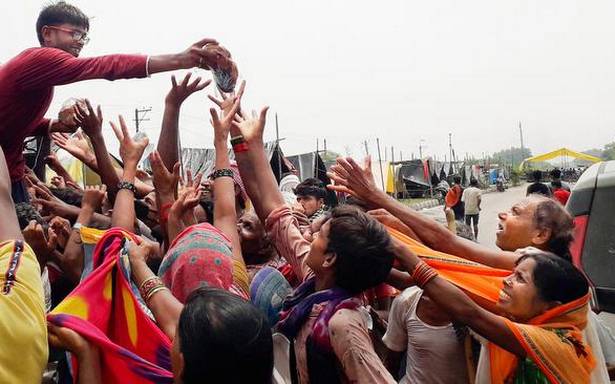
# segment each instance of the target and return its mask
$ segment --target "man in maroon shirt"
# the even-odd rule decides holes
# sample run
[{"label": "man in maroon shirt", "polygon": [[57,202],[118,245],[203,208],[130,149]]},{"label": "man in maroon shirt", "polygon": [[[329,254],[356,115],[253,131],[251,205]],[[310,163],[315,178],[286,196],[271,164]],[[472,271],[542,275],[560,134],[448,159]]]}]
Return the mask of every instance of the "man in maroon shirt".
[{"label": "man in maroon shirt", "polygon": [[80,51],[88,41],[89,21],[88,17],[76,7],[61,1],[44,8],[39,15],[36,26],[40,47],[26,49],[0,67],[0,146],[5,154],[12,184],[13,198],[15,202],[28,201],[28,196],[23,183],[25,161],[22,154],[24,137],[46,135],[54,131],[71,132],[77,130],[77,126],[68,126],[55,119],[44,118],[53,96],[54,86],[67,84],[90,79],[105,79],[110,80],[146,77],[154,73],[195,67],[208,68],[228,59],[228,52],[212,39],[204,39],[197,42],[181,53],[155,56],[118,54],[88,58],[78,58]]}]

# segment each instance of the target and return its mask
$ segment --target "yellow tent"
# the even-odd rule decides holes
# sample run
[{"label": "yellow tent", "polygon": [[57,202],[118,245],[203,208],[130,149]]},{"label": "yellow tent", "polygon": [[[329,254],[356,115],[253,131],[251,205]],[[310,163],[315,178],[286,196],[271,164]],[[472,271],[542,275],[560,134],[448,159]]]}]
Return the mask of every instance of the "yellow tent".
[{"label": "yellow tent", "polygon": [[603,160],[594,156],[589,155],[578,152],[565,148],[561,148],[554,151],[539,155],[528,158],[524,160],[519,166],[519,170],[522,170],[526,162],[537,162],[550,160],[559,157],[566,157],[566,156],[574,158],[588,161],[593,162],[599,162]]}]

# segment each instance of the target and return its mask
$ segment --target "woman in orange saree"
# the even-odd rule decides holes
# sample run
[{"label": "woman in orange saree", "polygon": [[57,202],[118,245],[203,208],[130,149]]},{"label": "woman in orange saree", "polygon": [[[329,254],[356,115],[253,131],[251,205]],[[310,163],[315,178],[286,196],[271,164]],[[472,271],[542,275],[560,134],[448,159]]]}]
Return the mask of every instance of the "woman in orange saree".
[{"label": "woman in orange saree", "polygon": [[487,347],[482,350],[476,382],[502,384],[515,383],[589,383],[592,370],[595,364],[592,350],[583,342],[581,331],[586,327],[589,297],[587,280],[576,268],[566,261],[552,254],[531,248],[521,257],[512,273],[503,280],[503,286],[499,293],[497,305],[504,316],[499,316],[480,307],[460,289],[442,277],[402,243],[398,243],[397,254],[400,264],[410,273],[417,284],[443,309],[447,311],[458,321],[466,324],[477,333],[489,340]]}]

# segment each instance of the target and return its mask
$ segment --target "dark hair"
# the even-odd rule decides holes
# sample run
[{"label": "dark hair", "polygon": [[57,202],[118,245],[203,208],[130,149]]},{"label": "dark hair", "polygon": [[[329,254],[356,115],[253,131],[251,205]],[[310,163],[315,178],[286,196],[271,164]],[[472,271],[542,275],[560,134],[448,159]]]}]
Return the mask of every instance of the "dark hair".
[{"label": "dark hair", "polygon": [[546,245],[549,251],[569,261],[571,260],[571,256],[569,248],[573,238],[574,222],[572,217],[561,204],[552,199],[544,197],[535,197],[539,199],[534,214],[534,220],[535,224],[538,229],[551,229],[551,235]]},{"label": "dark hair", "polygon": [[337,285],[353,293],[363,291],[383,282],[388,275],[392,267],[394,258],[391,239],[388,233],[380,223],[356,207],[346,205],[342,205],[333,209],[330,213],[330,227],[328,239],[327,253],[331,252],[336,254],[335,268]]},{"label": "dark hair", "polygon": [[557,179],[561,178],[561,174],[562,174],[561,170],[557,168],[554,168],[550,173],[551,177],[555,179]]},{"label": "dark hair", "polygon": [[536,250],[537,251],[524,255],[516,261],[517,265],[526,259],[533,259],[536,264],[533,273],[533,278],[539,297],[546,302],[560,301],[562,304],[570,302],[583,296],[588,293],[589,285],[587,280],[583,274],[571,263],[552,253]]},{"label": "dark hair", "polygon": [[461,176],[457,175],[456,174],[453,178],[453,181],[457,184],[461,184],[462,179]]},{"label": "dark hair", "polygon": [[43,8],[39,14],[36,25],[37,36],[40,44],[43,44],[42,28],[45,26],[57,26],[63,24],[69,24],[89,30],[89,18],[78,8],[63,1],[51,3]]},{"label": "dark hair", "polygon": [[273,346],[271,329],[263,313],[249,302],[227,291],[215,288],[203,287],[192,292],[188,297],[179,319],[178,332],[180,347],[185,363],[182,379],[185,384],[208,382],[215,383],[271,383],[273,367]]},{"label": "dark hair", "polygon": [[477,187],[478,185],[478,180],[476,178],[472,177],[470,180],[470,185],[474,187]]},{"label": "dark hair", "polygon": [[313,196],[317,198],[326,198],[326,190],[323,183],[319,179],[313,178],[309,178],[298,184],[294,191],[295,195],[300,196]]},{"label": "dark hair", "polygon": [[21,231],[28,225],[31,220],[34,220],[38,223],[42,225],[46,224],[40,213],[36,210],[34,206],[29,203],[25,202],[15,203],[15,208]]},{"label": "dark hair", "polygon": [[80,207],[82,199],[82,194],[74,189],[70,188],[49,188],[50,192],[56,197],[66,203],[72,205]]},{"label": "dark hair", "polygon": [[552,186],[556,188],[562,188],[562,182],[559,180],[553,180],[551,183]]},{"label": "dark hair", "polygon": [[536,182],[540,182],[542,178],[542,172],[540,170],[536,170],[532,172],[532,176],[534,181]]}]

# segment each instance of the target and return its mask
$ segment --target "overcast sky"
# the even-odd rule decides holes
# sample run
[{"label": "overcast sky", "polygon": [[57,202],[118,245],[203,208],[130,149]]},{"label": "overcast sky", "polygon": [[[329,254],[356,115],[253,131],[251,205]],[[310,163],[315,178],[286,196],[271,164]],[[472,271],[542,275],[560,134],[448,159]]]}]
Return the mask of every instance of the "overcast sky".
[{"label": "overcast sky", "polygon": [[[615,49],[614,1],[545,0],[519,1],[354,1],[148,1],[72,1],[91,17],[91,41],[81,53],[86,56],[120,53],[170,53],[179,51],[203,37],[215,37],[231,51],[247,84],[244,106],[257,109],[266,104],[271,106],[266,137],[275,138],[274,112],[278,113],[284,152],[290,154],[316,150],[316,138],[327,139],[328,149],[363,156],[363,140],[368,140],[371,153],[375,153],[377,137],[390,156],[391,145],[395,147],[395,157],[417,155],[420,140],[426,148],[423,153],[442,158],[448,151],[448,132],[452,133],[454,147],[458,155],[480,154],[519,145],[518,121],[522,122],[526,144],[535,154],[565,146],[583,151],[615,140]],[[157,140],[165,95],[171,82],[169,72],[141,80],[91,81],[57,88],[48,116],[56,115],[62,102],[70,97],[86,97],[102,105],[107,118],[120,113],[132,119],[135,107],[153,107],[142,127],[151,138]],[[25,48],[37,45],[35,22],[43,1],[0,1],[0,24],[3,28],[0,61],[5,62]],[[179,123],[184,147],[212,147],[206,91],[193,95],[184,105]],[[200,75],[209,76],[208,72],[196,70]]]}]

